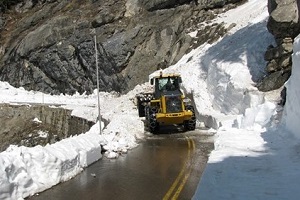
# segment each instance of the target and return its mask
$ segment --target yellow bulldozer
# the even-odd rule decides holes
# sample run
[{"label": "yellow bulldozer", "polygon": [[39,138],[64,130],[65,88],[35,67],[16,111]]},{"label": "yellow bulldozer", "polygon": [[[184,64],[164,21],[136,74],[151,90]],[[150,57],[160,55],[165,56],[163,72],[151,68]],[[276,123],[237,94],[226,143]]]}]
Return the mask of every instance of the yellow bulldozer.
[{"label": "yellow bulldozer", "polygon": [[139,117],[145,117],[150,133],[157,133],[160,126],[173,125],[182,125],[186,131],[195,130],[196,124],[196,120],[194,107],[191,104],[191,100],[188,98],[186,98],[180,89],[180,85],[182,80],[179,74],[163,74],[161,70],[160,75],[150,78],[150,84],[154,86],[154,91],[146,93],[141,93],[136,96]]}]

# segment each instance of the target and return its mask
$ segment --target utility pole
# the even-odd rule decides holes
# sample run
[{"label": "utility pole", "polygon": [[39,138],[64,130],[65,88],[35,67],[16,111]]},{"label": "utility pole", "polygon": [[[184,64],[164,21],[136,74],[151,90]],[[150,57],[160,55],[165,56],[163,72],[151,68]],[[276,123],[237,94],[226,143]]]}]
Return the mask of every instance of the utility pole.
[{"label": "utility pole", "polygon": [[101,112],[100,105],[99,86],[99,76],[98,61],[97,50],[97,46],[96,33],[94,37],[95,43],[95,53],[96,65],[96,69],[97,85],[97,90],[98,106],[98,118],[100,131],[100,135],[102,134],[101,123]]}]

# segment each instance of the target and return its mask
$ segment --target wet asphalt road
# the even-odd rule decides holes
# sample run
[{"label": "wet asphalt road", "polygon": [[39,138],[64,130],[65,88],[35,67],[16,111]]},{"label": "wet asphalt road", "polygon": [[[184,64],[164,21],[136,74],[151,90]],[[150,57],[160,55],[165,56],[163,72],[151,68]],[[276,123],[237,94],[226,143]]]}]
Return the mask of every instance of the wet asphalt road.
[{"label": "wet asphalt road", "polygon": [[209,134],[205,134],[198,130],[185,133],[180,132],[169,134],[151,135],[146,140],[141,142],[138,147],[121,156],[117,159],[110,159],[104,158],[88,167],[81,173],[69,181],[60,184],[38,195],[29,198],[27,199],[34,200],[44,199],[51,200],[94,200],[98,199],[111,200],[130,200],[181,199],[191,199],[195,191],[201,175],[206,165],[208,154],[213,148],[212,136]]}]

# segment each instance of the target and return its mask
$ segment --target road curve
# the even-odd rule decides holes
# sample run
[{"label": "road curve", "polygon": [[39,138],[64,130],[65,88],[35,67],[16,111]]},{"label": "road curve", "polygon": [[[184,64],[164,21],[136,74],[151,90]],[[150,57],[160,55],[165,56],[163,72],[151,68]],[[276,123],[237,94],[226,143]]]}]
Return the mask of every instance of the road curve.
[{"label": "road curve", "polygon": [[165,200],[172,199],[191,199],[194,193],[207,161],[208,154],[213,148],[213,144],[211,136],[202,133],[198,130],[192,132],[184,133],[166,134],[156,135],[149,137],[136,148],[114,160],[104,158],[85,169],[83,172],[71,180],[60,184],[38,195],[28,198],[32,200],[46,199],[51,200],[92,200],[97,199],[120,200],[148,200],[161,199]]}]

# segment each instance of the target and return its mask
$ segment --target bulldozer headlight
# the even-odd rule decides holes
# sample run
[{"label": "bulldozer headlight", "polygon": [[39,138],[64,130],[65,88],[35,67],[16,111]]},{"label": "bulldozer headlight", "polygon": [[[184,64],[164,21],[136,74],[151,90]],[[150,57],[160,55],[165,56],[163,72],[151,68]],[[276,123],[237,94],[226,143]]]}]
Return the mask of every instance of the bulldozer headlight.
[{"label": "bulldozer headlight", "polygon": [[188,98],[184,98],[186,99],[183,99],[183,102],[186,104],[190,104],[191,102],[192,101]]}]

